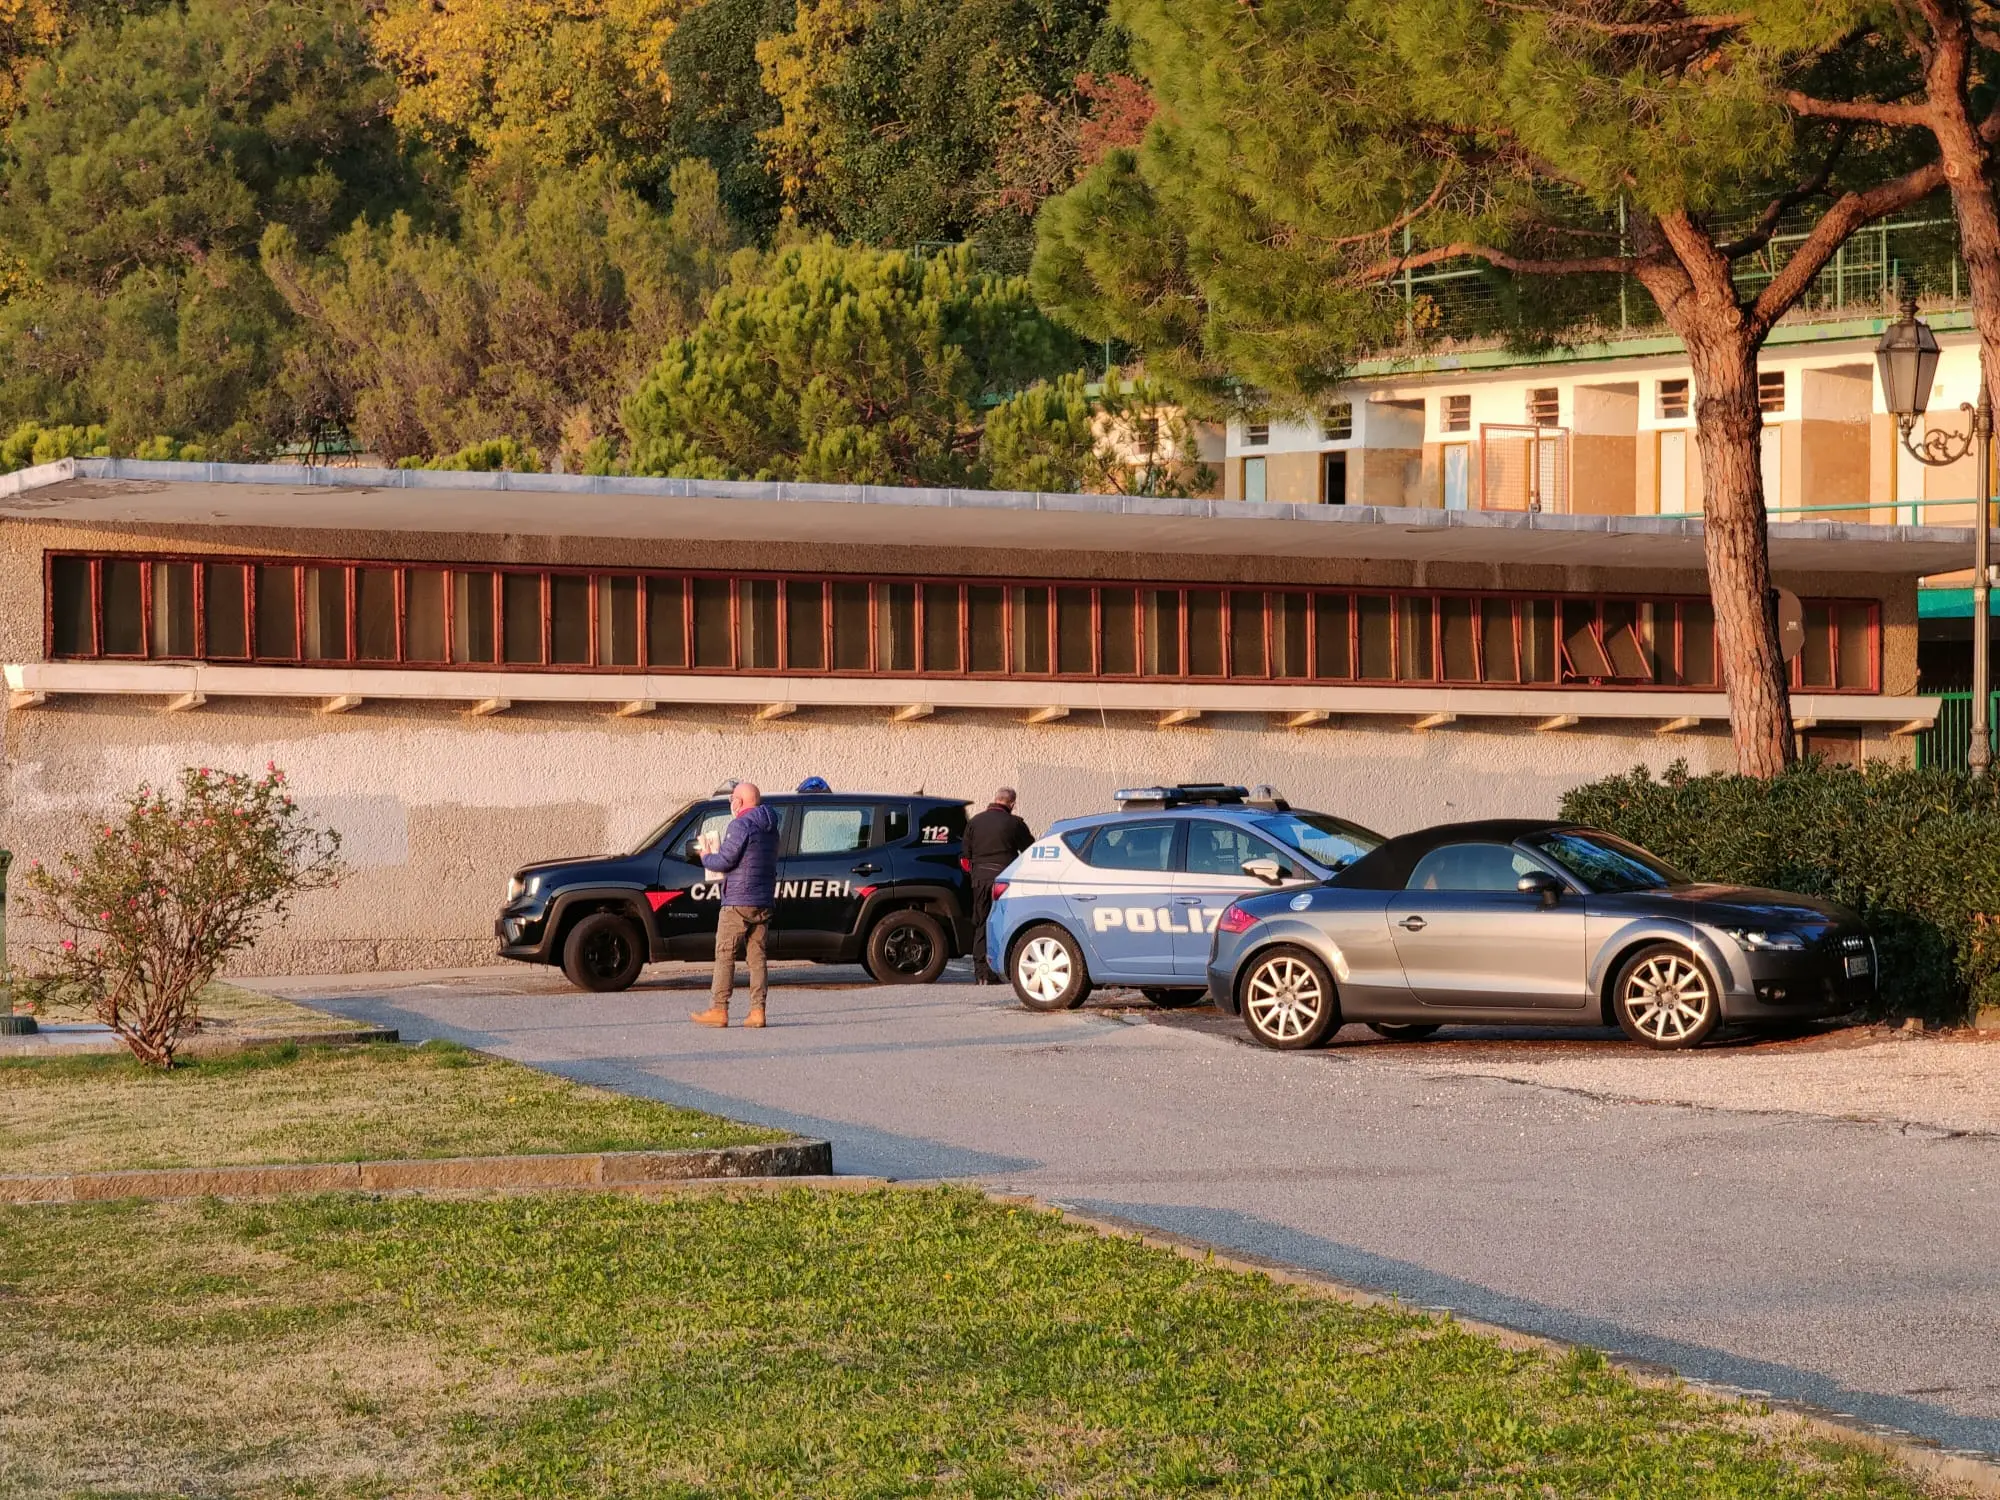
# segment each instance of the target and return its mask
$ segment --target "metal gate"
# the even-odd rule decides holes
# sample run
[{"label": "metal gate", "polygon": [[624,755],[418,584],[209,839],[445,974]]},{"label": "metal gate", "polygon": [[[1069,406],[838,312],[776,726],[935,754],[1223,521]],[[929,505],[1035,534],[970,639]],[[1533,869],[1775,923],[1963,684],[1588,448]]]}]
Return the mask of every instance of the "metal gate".
[{"label": "metal gate", "polygon": [[1481,509],[1536,512],[1567,513],[1570,509],[1570,459],[1568,430],[1559,428],[1483,424],[1481,428],[1482,472]]}]

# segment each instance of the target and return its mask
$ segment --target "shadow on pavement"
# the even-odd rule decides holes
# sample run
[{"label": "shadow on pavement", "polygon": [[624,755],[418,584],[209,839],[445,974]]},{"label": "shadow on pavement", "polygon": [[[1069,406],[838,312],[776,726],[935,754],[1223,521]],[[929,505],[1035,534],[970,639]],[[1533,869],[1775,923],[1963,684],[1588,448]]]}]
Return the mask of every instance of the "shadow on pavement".
[{"label": "shadow on pavement", "polygon": [[1151,1204],[1065,1197],[1059,1200],[1089,1214],[1118,1218],[1322,1274],[1361,1289],[1392,1295],[1417,1308],[1444,1310],[1563,1342],[1582,1344],[1712,1384],[1806,1406],[1929,1439],[1949,1449],[2000,1457],[2000,1419],[1969,1416],[1905,1396],[1856,1390],[1819,1373],[1660,1336],[1522,1298],[1239,1212],[1196,1205]]}]

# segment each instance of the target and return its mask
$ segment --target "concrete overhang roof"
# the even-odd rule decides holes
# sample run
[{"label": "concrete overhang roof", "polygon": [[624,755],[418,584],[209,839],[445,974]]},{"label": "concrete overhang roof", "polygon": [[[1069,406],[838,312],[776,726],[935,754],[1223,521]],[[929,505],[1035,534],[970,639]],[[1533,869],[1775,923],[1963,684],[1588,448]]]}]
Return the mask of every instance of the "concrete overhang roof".
[{"label": "concrete overhang roof", "polygon": [[[1700,517],[1579,515],[1235,502],[1172,498],[641,478],[69,459],[0,476],[0,519],[213,527],[544,535],[637,540],[686,538],[879,546],[1338,558],[1698,569],[1704,564]],[[1769,525],[1773,566],[1785,570],[1924,576],[1964,566],[1971,549],[1970,528],[1786,520]]]}]

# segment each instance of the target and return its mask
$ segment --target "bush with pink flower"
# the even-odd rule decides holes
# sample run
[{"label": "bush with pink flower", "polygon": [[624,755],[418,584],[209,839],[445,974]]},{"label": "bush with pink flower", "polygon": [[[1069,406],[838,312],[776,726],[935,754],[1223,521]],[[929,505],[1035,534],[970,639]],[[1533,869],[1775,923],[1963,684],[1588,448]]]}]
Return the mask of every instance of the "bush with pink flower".
[{"label": "bush with pink flower", "polygon": [[55,942],[30,949],[31,967],[16,988],[40,1010],[84,1008],[119,1035],[139,1060],[163,1068],[171,1066],[175,1048],[199,1020],[197,998],[231,956],[251,946],[267,925],[283,921],[297,896],[338,883],[340,835],[314,823],[298,808],[274,763],[261,776],[206,768],[184,768],[173,791],[142,785],[127,801],[119,820],[98,825],[84,850],[67,852],[52,865],[30,864],[23,903],[27,914],[62,935]]}]

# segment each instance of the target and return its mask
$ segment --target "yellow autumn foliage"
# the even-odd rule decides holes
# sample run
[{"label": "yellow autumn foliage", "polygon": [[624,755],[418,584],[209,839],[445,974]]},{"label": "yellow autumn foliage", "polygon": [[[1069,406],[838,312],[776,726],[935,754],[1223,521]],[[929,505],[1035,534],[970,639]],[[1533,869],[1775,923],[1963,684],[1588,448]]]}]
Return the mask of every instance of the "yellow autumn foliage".
[{"label": "yellow autumn foliage", "polygon": [[630,184],[664,177],[670,89],[664,52],[678,19],[700,0],[391,0],[375,21],[377,51],[403,86],[395,112],[400,128],[444,150],[482,157],[525,158],[544,167],[602,161]]},{"label": "yellow autumn foliage", "polygon": [[879,0],[799,0],[794,27],[757,43],[757,55],[766,91],[783,111],[779,123],[758,135],[779,175],[786,204],[796,209],[815,180],[825,174],[835,157],[833,134],[839,122],[828,103],[828,88],[839,81],[850,48],[879,6]]},{"label": "yellow autumn foliage", "polygon": [[34,66],[58,47],[70,31],[71,17],[67,0],[0,0],[0,123],[12,116],[19,105],[21,85]]}]

